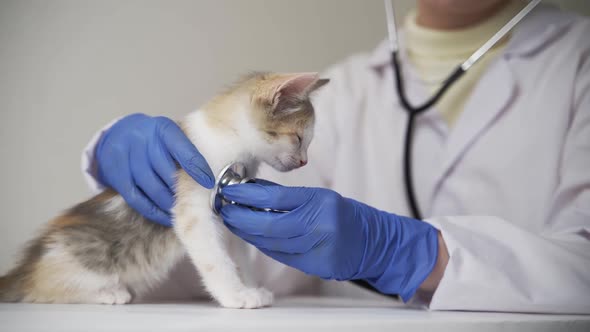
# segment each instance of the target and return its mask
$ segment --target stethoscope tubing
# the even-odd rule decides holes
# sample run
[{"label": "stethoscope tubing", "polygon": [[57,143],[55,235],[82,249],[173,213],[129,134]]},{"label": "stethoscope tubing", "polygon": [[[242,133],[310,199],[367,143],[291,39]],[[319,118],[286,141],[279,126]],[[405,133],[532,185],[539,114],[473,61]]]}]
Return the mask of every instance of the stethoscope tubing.
[{"label": "stethoscope tubing", "polygon": [[415,122],[417,115],[430,109],[433,105],[437,103],[444,94],[466,71],[459,65],[448,78],[443,83],[437,92],[421,105],[417,106],[413,106],[408,99],[406,93],[397,51],[392,51],[391,62],[394,73],[395,80],[394,81],[401,105],[407,111],[408,115],[404,141],[403,162],[403,166],[404,182],[408,206],[413,218],[418,219],[422,219],[422,214],[418,205],[415,194],[412,170],[412,157],[413,133],[415,126]]},{"label": "stethoscope tubing", "polygon": [[452,85],[461,77],[483,56],[500,40],[510,32],[512,28],[531,12],[542,0],[532,0],[495,34],[469,57],[466,61],[459,65],[449,76],[435,93],[421,105],[415,106],[410,103],[405,92],[405,88],[401,68],[398,57],[399,47],[393,7],[390,0],[384,0],[386,12],[388,35],[391,52],[391,66],[393,70],[395,87],[401,106],[405,109],[408,114],[403,155],[403,171],[405,191],[408,207],[413,218],[418,219],[422,219],[423,217],[417,201],[414,186],[412,169],[412,154],[413,136],[416,118],[419,114],[432,108],[441,98]]}]

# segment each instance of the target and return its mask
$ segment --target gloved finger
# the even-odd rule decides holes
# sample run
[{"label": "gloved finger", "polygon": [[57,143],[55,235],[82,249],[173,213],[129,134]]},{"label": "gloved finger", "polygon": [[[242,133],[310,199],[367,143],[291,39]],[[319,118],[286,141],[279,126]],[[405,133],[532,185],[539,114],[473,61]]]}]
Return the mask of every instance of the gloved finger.
[{"label": "gloved finger", "polygon": [[269,208],[279,210],[291,211],[304,204],[313,198],[315,192],[315,188],[293,187],[289,187],[278,185],[269,186],[255,183],[246,183],[227,186],[222,189],[222,195],[227,199],[245,205],[261,208]]},{"label": "gloved finger", "polygon": [[130,168],[128,156],[123,156],[122,154],[118,154],[116,163],[120,168],[112,174],[112,186],[124,199],[129,206],[146,218],[162,225],[167,226],[172,226],[170,215],[161,210],[142,193],[133,181]]},{"label": "gloved finger", "polygon": [[206,160],[183,132],[178,125],[168,118],[161,117],[157,119],[160,121],[159,130],[159,134],[169,152],[172,156],[189,175],[202,186],[209,189],[213,188],[215,178]]},{"label": "gloved finger", "polygon": [[150,162],[153,168],[156,173],[166,184],[171,192],[174,193],[175,191],[177,169],[176,165],[173,160],[169,153],[164,147],[160,141],[152,141],[148,149],[148,153]]},{"label": "gloved finger", "polygon": [[327,280],[335,279],[328,266],[325,261],[312,259],[309,254],[289,253],[274,251],[266,249],[260,249],[261,252],[267,256],[275,260],[291,267],[299,270],[307,274],[314,275]]},{"label": "gloved finger", "polygon": [[259,249],[263,254],[273,259],[274,260],[301,271],[308,274],[312,274],[309,268],[306,268],[306,265],[312,263],[310,259],[309,255],[296,253],[291,253],[279,252],[266,249]]},{"label": "gloved finger", "polygon": [[255,246],[260,249],[264,249],[279,252],[292,254],[297,253],[305,253],[312,249],[315,243],[315,242],[311,235],[307,234],[299,237],[289,238],[274,238],[256,235],[252,235],[244,232],[226,223],[226,225],[230,231],[247,242]]},{"label": "gloved finger", "polygon": [[289,213],[281,213],[261,211],[254,211],[248,207],[233,205],[227,205],[221,208],[221,216],[226,223],[239,230],[248,234],[282,239],[295,237],[303,235],[309,231],[305,221],[298,218],[290,218]]},{"label": "gloved finger", "polygon": [[97,179],[101,184],[115,188],[115,183],[112,182],[114,176],[117,175],[120,177],[130,173],[123,173],[112,170],[119,170],[128,167],[128,151],[123,146],[119,145],[107,144],[109,133],[106,133],[99,143],[96,149],[96,158],[98,169]]},{"label": "gloved finger", "polygon": [[125,200],[133,209],[137,211],[143,216],[148,219],[161,225],[171,227],[172,223],[170,215],[165,212],[159,208],[142,193],[137,187],[133,186],[131,190],[125,192],[125,194],[121,194]]},{"label": "gloved finger", "polygon": [[260,184],[266,186],[279,186],[281,185],[274,182],[268,180],[256,178],[255,181],[255,183]]},{"label": "gloved finger", "polygon": [[169,213],[173,205],[174,201],[173,194],[170,190],[154,171],[148,158],[147,151],[143,151],[146,147],[142,145],[133,145],[130,151],[130,168],[132,176],[134,182],[149,199],[157,205],[159,209]]}]

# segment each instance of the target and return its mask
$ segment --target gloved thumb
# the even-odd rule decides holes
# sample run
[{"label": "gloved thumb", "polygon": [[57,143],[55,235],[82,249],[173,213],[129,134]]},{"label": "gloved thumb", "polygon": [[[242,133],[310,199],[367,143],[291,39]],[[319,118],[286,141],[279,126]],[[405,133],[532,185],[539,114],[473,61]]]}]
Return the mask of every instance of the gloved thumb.
[{"label": "gloved thumb", "polygon": [[244,205],[260,208],[268,208],[278,210],[291,211],[304,204],[308,201],[315,195],[316,188],[294,187],[288,187],[279,185],[253,183],[240,184],[228,186],[222,189],[222,195],[228,200]]}]

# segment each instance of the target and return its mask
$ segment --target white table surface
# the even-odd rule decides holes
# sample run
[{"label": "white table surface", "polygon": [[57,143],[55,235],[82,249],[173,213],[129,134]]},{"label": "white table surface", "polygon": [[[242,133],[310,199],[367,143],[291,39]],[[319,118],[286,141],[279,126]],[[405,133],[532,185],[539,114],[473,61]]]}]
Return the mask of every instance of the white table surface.
[{"label": "white table surface", "polygon": [[222,309],[211,303],[203,302],[185,303],[136,304],[115,306],[95,305],[0,304],[0,331],[196,331],[200,330],[284,331],[317,331],[321,330],[340,331],[399,331],[403,332],[435,330],[440,331],[553,331],[590,331],[590,316],[462,312],[433,312],[411,309],[390,300],[364,300],[343,298],[293,297],[278,300],[272,308],[251,310]]}]

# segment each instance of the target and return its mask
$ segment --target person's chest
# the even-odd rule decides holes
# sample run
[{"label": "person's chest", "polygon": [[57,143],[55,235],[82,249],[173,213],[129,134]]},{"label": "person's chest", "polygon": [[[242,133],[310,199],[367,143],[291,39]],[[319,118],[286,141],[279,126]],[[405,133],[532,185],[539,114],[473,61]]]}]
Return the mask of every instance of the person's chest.
[{"label": "person's chest", "polygon": [[[563,71],[563,68],[547,66],[535,69],[535,63],[519,63],[517,59],[510,61],[503,59],[491,66],[470,97],[461,116],[453,128],[449,129],[437,110],[433,109],[418,117],[412,146],[413,176],[418,202],[424,217],[447,215],[494,215],[529,226],[540,225],[557,183],[561,153],[567,132],[572,86],[566,79],[543,83],[551,71]],[[378,75],[370,75],[366,83],[366,96],[359,105],[364,109],[356,112],[347,130],[350,135],[342,135],[335,157],[335,165],[332,180],[333,190],[391,212],[409,215],[405,193],[403,159],[407,114],[399,105],[390,70]],[[429,96],[416,80],[408,79],[407,89],[410,100],[417,104]],[[575,76],[562,72],[560,77]],[[515,70],[520,65],[525,66]]]}]

